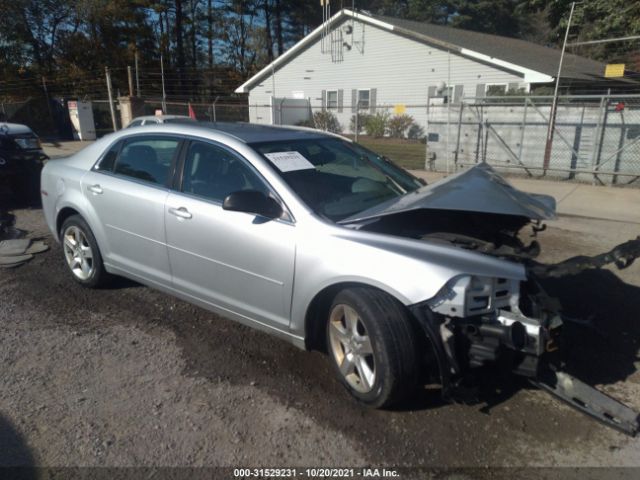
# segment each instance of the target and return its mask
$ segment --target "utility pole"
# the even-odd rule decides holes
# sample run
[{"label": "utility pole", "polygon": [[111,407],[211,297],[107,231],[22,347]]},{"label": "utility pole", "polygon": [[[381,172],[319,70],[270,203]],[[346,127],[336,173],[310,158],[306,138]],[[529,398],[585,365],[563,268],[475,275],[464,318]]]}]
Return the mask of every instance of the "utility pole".
[{"label": "utility pole", "polygon": [[139,98],[141,95],[140,91],[139,72],[139,55],[137,51],[135,53],[135,69],[136,89],[136,94]]},{"label": "utility pole", "polygon": [[133,78],[131,66],[127,66],[128,81],[129,91],[129,96],[131,97],[135,96],[134,95]]},{"label": "utility pole", "polygon": [[543,166],[543,175],[545,175],[550,163],[554,135],[555,129],[559,88],[562,69],[567,42],[570,31],[572,19],[576,2],[572,2],[560,58],[559,66],[555,86],[548,127]]},{"label": "utility pole", "polygon": [[108,97],[113,128],[113,132],[117,131],[117,126],[115,110],[113,103],[112,87],[111,80],[110,72],[108,67],[105,67],[106,80],[108,92]]},{"label": "utility pole", "polygon": [[162,88],[162,105],[163,113],[167,114],[166,103],[165,81],[164,76],[163,55],[161,53],[160,58],[161,66]]}]

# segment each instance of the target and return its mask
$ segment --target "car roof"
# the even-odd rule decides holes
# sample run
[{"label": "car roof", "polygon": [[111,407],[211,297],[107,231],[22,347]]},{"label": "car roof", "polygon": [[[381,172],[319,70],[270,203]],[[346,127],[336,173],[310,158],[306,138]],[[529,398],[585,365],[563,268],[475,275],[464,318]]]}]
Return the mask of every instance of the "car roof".
[{"label": "car roof", "polygon": [[197,126],[207,129],[221,132],[234,137],[246,143],[258,143],[270,141],[299,140],[327,138],[333,135],[324,132],[312,129],[297,127],[278,126],[254,124],[239,122],[198,122]]},{"label": "car roof", "polygon": [[150,115],[140,116],[133,119],[132,122],[134,121],[147,120],[153,120],[180,119],[192,119],[188,116],[180,115],[166,115],[162,114],[164,115]]},{"label": "car roof", "polygon": [[13,135],[18,134],[24,134],[33,133],[31,129],[26,125],[3,122],[0,122],[0,135],[5,134]]}]

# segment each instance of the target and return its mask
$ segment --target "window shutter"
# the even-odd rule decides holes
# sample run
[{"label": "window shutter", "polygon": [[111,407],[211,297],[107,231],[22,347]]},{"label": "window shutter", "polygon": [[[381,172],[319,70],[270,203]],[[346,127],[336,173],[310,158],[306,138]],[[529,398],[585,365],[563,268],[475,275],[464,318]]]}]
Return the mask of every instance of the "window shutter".
[{"label": "window shutter", "polygon": [[370,96],[369,100],[370,106],[370,113],[375,115],[376,111],[376,105],[377,89],[373,88],[374,89],[370,89]]},{"label": "window shutter", "polygon": [[337,100],[338,104],[338,110],[337,108],[338,113],[342,113],[343,111],[343,104],[344,90],[340,89],[339,91],[338,89],[338,96]]},{"label": "window shutter", "polygon": [[357,109],[358,93],[356,89],[352,89],[352,96],[351,97],[352,103],[351,107],[352,113],[356,113]]},{"label": "window shutter", "polygon": [[453,102],[457,104],[461,102],[463,95],[464,89],[464,85],[455,85],[454,89]]},{"label": "window shutter", "polygon": [[321,98],[322,110],[324,110],[326,109],[327,101],[327,94],[326,90],[322,90],[321,93]]},{"label": "window shutter", "polygon": [[476,98],[484,98],[485,96],[485,84],[481,83],[476,85]]}]

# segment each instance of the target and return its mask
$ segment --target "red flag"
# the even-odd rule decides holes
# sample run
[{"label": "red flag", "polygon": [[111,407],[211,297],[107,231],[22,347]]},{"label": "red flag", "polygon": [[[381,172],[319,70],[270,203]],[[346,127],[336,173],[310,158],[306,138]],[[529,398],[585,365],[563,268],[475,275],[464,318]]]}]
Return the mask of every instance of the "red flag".
[{"label": "red flag", "polygon": [[197,120],[197,118],[195,112],[192,107],[190,103],[188,103],[188,116],[192,119]]}]

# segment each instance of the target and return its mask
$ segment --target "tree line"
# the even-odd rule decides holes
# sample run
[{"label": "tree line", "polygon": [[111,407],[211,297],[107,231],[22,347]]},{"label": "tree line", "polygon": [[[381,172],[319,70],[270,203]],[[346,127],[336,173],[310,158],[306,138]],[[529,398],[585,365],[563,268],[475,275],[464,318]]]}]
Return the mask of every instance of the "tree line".
[{"label": "tree line", "polygon": [[[142,73],[141,90],[157,94],[161,89],[160,60],[162,56],[166,87],[170,95],[189,98],[230,94],[237,85],[275,58],[321,23],[323,10],[318,0],[0,0],[0,98],[22,97],[31,91],[46,88],[58,95],[97,95],[104,91],[104,67],[110,67],[117,88],[126,89],[127,67],[137,62]],[[561,40],[571,2],[567,0],[396,0],[347,1],[331,0],[332,13],[353,6],[367,12],[519,38],[551,46],[558,46]],[[640,34],[640,3],[626,0],[590,0],[579,4],[571,34],[573,39],[587,40]],[[640,42],[602,45],[575,52],[608,61],[624,61],[638,68],[640,61]]]}]

